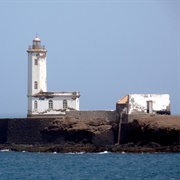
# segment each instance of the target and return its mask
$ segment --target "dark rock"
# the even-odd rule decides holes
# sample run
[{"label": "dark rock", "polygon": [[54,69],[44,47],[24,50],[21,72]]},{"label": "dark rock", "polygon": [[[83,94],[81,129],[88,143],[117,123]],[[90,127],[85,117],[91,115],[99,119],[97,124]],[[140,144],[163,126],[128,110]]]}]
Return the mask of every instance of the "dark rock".
[{"label": "dark rock", "polygon": [[167,146],[178,145],[179,141],[180,124],[180,120],[179,116],[167,116],[158,115],[154,116],[147,116],[141,117],[134,119],[130,124],[129,122],[128,131],[128,140],[129,142],[133,142],[137,144],[142,146],[147,145],[152,145],[152,141],[153,142],[163,146]]},{"label": "dark rock", "polygon": [[50,124],[47,128],[44,128],[41,132],[43,138],[43,142],[57,143],[64,144],[64,142],[70,142],[86,144],[101,145],[111,145],[115,144],[115,137],[114,128],[118,128],[115,125],[115,123],[111,124],[111,122],[107,120],[100,118],[92,118],[88,120],[86,118],[84,121],[84,119],[69,117],[66,116],[55,120],[52,122]]},{"label": "dark rock", "polygon": [[108,151],[115,152],[175,152],[179,151],[179,142],[180,120],[179,116],[165,116],[161,115],[149,116],[139,116],[141,117],[136,116],[133,121],[129,123],[125,122],[121,125],[120,145],[116,145],[118,140],[119,125],[118,121],[111,121],[107,118],[77,118],[69,116],[64,116],[56,118],[48,118],[2,119],[0,121],[0,149],[8,148],[14,151],[18,151],[43,152],[94,152]]}]

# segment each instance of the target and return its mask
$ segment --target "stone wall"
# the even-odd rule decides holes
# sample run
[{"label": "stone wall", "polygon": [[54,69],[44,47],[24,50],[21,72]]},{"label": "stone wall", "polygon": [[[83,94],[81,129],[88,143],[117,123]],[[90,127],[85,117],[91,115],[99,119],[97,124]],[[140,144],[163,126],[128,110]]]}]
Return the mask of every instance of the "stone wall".
[{"label": "stone wall", "polygon": [[[51,118],[46,117],[42,118],[0,119],[0,143],[3,144],[48,144],[57,144],[61,145],[66,144],[72,144],[74,145],[78,143],[83,144],[90,144],[99,146],[104,145],[112,145],[118,143],[120,137],[120,144],[125,144],[129,142],[136,143],[148,143],[153,142],[165,145],[177,144],[179,141],[179,133],[180,125],[179,116],[175,117],[171,116],[151,115],[123,115],[120,128],[119,127],[119,121],[120,119],[116,113],[108,111],[104,112],[98,111],[96,114],[94,111],[90,112],[83,112],[74,112],[70,113],[66,116]],[[91,117],[94,115],[94,118]]]},{"label": "stone wall", "polygon": [[119,113],[118,113],[115,111],[104,111],[100,110],[102,111],[67,111],[66,114],[67,116],[71,116],[77,118],[91,119],[92,117],[92,119],[96,118],[100,118],[111,121],[112,122],[120,121],[119,120]]},{"label": "stone wall", "polygon": [[[0,143],[19,144],[45,144],[52,143],[56,144],[64,142],[73,140],[72,135],[78,139],[76,134],[81,132],[81,136],[85,136],[85,131],[82,132],[81,127],[89,126],[89,132],[95,127],[88,125],[89,121],[96,127],[98,125],[101,130],[98,137],[98,134],[92,136],[92,140],[90,137],[92,144],[113,144],[117,143],[118,135],[118,131],[120,118],[119,114],[115,111],[69,111],[65,117],[62,116],[56,117],[28,118],[10,119],[0,119]],[[123,114],[121,118],[121,125],[120,144],[127,143],[128,137],[128,122],[130,122],[134,119],[140,115],[129,115]],[[75,124],[81,123],[78,126],[80,130],[77,132],[68,132],[60,130],[59,126],[65,126],[72,121],[72,122],[77,121]],[[59,119],[62,119],[62,124],[57,126],[53,120],[59,121]],[[102,129],[108,125],[112,126],[112,129],[108,131]],[[52,131],[52,125],[56,129]],[[50,127],[50,130],[47,131],[45,130]],[[104,121],[104,122],[99,124],[97,123]],[[58,126],[58,131],[55,131]],[[69,128],[72,129],[73,125]],[[100,127],[104,124],[104,127]],[[106,141],[102,140],[105,139]]]},{"label": "stone wall", "polygon": [[[88,121],[95,121],[95,127],[99,122],[104,121],[104,123],[100,123],[101,125],[105,123],[106,124],[118,124],[119,120],[119,114],[115,111],[69,111],[65,117],[61,116],[57,117],[52,116],[50,117],[37,117],[29,118],[7,119],[0,119],[0,143],[17,144],[32,144],[55,143],[59,143],[61,142],[63,137],[65,137],[65,132],[61,133],[60,132],[44,133],[46,128],[51,127],[53,121],[59,119],[64,118],[64,122],[69,119],[71,121],[78,121],[82,123],[87,121],[87,124],[89,123]],[[112,141],[110,144],[112,144],[114,140],[113,141],[114,137],[116,140],[116,132],[111,131],[113,132],[106,137],[111,137]],[[102,143],[104,137],[107,141],[107,139],[103,133],[102,131],[101,134],[97,139],[99,139],[100,143]],[[109,142],[104,142],[105,144]],[[115,133],[115,135],[112,134]],[[97,140],[95,141],[98,142]]]},{"label": "stone wall", "polygon": [[[52,125],[54,124],[55,130],[60,125],[56,126],[54,120],[59,121],[59,118],[63,120],[62,127],[64,122],[65,126],[66,125],[71,122],[77,121],[76,124],[80,123],[79,127],[80,129],[86,125],[91,121],[92,126],[89,127],[90,131],[95,127],[98,125],[102,132],[99,133],[99,138],[97,134],[92,136],[92,144],[113,144],[117,143],[118,134],[117,134],[119,123],[120,118],[119,114],[115,111],[70,111],[64,116],[41,117],[12,119],[0,119],[0,143],[17,144],[43,144],[52,143],[57,144],[67,140],[61,140],[64,139],[69,139],[65,136],[70,136],[75,135],[71,132],[67,135],[67,132],[65,131],[60,132],[59,129],[57,132],[56,130],[52,131]],[[125,143],[127,138],[128,120],[129,117],[125,114],[123,114],[122,119],[120,139],[120,143]],[[112,126],[112,129],[108,131],[102,129],[109,125]],[[46,132],[46,129],[50,127],[51,129]],[[80,130],[78,133],[82,133]],[[72,137],[68,138],[72,140]],[[105,139],[106,141],[102,140]],[[73,125],[71,128],[72,129]],[[94,123],[94,127],[93,126]]]},{"label": "stone wall", "polygon": [[25,119],[22,118],[18,119],[0,119],[0,143],[7,143],[12,144],[10,143],[19,144],[34,144],[41,143],[43,142],[43,138],[41,132],[44,128],[48,126],[50,122],[51,122],[55,119],[53,118],[35,118],[31,119],[23,118]]},{"label": "stone wall", "polygon": [[8,119],[0,119],[0,143],[6,143],[7,141],[7,137],[8,123]]}]

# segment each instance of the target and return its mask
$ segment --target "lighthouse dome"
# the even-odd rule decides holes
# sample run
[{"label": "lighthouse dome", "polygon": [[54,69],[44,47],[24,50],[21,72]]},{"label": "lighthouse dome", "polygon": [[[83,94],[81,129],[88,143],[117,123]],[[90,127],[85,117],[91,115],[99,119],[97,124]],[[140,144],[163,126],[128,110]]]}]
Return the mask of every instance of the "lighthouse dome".
[{"label": "lighthouse dome", "polygon": [[39,37],[38,38],[37,34],[33,41],[36,42],[40,42],[41,41]]}]

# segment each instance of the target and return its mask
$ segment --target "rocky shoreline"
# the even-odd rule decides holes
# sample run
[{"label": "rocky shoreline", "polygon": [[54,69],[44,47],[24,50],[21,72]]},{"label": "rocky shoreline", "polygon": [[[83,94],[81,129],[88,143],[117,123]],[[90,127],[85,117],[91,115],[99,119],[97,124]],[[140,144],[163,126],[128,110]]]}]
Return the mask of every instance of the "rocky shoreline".
[{"label": "rocky shoreline", "polygon": [[[50,119],[23,119],[1,120],[1,128],[0,135],[1,139],[0,148],[1,152],[5,150],[23,152],[21,151],[33,152],[70,153],[83,152],[88,153],[109,152],[120,153],[124,152],[129,153],[140,153],[171,152],[180,152],[180,116],[174,116],[157,115],[153,116],[140,116],[136,117],[130,122],[121,124],[120,127],[118,121],[110,121],[109,119],[97,118],[78,118],[69,116]],[[121,131],[118,130],[121,126]]]},{"label": "rocky shoreline", "polygon": [[119,145],[107,146],[103,146],[83,145],[77,145],[79,144],[73,145],[68,145],[64,146],[56,145],[9,145],[1,144],[0,147],[0,151],[6,151],[25,152],[34,152],[53,153],[98,153],[103,152],[122,153],[179,153],[180,151],[180,147],[179,145],[173,146],[162,146],[158,145],[155,143],[150,143],[149,145],[143,146],[139,146],[131,144]]}]

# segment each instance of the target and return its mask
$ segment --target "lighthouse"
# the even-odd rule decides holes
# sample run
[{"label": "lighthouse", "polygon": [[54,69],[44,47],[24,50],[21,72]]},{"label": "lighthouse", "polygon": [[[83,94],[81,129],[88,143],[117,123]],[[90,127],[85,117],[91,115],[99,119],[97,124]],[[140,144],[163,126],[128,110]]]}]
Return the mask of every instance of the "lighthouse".
[{"label": "lighthouse", "polygon": [[41,91],[44,92],[48,91],[47,90],[47,86],[46,69],[46,55],[47,51],[44,46],[41,46],[41,40],[36,36],[33,41],[33,45],[28,47],[30,48],[27,50],[28,54],[28,97],[32,96],[32,95],[37,93]]},{"label": "lighthouse", "polygon": [[39,37],[37,35],[33,40],[33,41],[32,45],[30,45],[27,51],[28,55],[28,91],[27,95],[28,99],[28,112],[27,116],[30,117],[36,116],[51,115],[65,114],[67,112],[65,111],[74,110],[79,110],[79,101],[80,93],[76,91],[70,92],[48,92],[47,89],[47,83],[46,62],[46,55],[47,51],[45,48],[45,46],[41,45],[41,41]]}]

